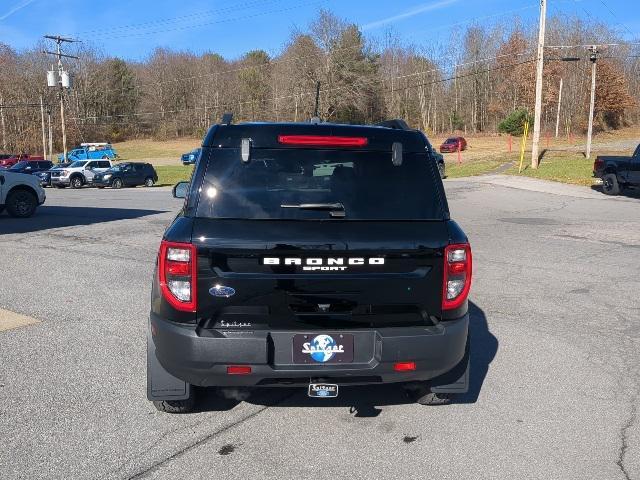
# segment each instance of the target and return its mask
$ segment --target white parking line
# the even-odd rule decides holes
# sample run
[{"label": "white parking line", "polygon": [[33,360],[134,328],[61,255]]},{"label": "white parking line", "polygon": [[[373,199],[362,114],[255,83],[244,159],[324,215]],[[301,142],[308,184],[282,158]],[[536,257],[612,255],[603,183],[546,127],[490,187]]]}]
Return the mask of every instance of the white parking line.
[{"label": "white parking line", "polygon": [[11,311],[2,309],[0,307],[0,332],[27,326],[33,324],[40,323],[40,321],[34,318],[15,313]]}]

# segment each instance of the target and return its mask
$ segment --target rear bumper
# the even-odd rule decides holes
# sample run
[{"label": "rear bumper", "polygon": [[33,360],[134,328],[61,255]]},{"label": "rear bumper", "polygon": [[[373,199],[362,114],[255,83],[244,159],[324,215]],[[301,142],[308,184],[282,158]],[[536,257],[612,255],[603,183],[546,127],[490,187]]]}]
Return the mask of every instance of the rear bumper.
[{"label": "rear bumper", "polygon": [[[150,317],[156,358],[165,370],[176,378],[196,386],[286,386],[307,384],[312,380],[347,385],[424,381],[439,377],[459,366],[465,357],[469,318],[467,314],[456,320],[443,322],[433,327],[409,327],[372,330],[342,330],[338,332],[354,335],[354,363],[334,364],[293,364],[293,335],[301,333],[330,333],[326,331],[246,331],[242,332],[214,331],[212,336],[199,336],[194,326],[186,326],[161,319],[152,313]],[[251,365],[251,375],[227,375],[227,365]],[[416,371],[398,372],[393,369],[396,362],[416,362]]]}]

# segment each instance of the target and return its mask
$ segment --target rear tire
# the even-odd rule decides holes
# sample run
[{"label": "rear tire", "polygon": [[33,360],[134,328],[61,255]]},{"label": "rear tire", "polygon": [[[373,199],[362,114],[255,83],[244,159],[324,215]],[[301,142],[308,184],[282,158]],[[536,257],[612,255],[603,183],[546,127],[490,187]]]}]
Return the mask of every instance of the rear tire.
[{"label": "rear tire", "polygon": [[603,178],[602,190],[604,194],[611,195],[618,195],[620,192],[620,187],[617,178],[615,174],[606,174]]},{"label": "rear tire", "polygon": [[10,192],[6,200],[6,207],[8,212],[11,217],[20,218],[27,218],[33,215],[38,205],[38,201],[34,194],[26,190],[15,190]]},{"label": "rear tire", "polygon": [[194,391],[192,388],[192,394],[188,399],[184,400],[175,400],[153,401],[154,406],[157,410],[165,413],[180,414],[191,413],[194,409],[196,404],[195,400]]},{"label": "rear tire", "polygon": [[144,186],[147,187],[153,187],[155,182],[154,181],[152,177],[148,177],[145,179]]},{"label": "rear tire", "polygon": [[121,179],[117,178],[112,181],[112,188],[114,189],[118,189],[122,188],[123,184]]}]

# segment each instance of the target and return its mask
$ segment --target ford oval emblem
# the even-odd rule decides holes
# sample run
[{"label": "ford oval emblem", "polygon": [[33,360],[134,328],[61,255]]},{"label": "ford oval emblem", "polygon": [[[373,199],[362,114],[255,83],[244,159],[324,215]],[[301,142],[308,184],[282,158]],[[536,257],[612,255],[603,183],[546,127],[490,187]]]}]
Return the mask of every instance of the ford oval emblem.
[{"label": "ford oval emblem", "polygon": [[212,296],[219,297],[228,298],[232,296],[236,293],[234,288],[220,285],[216,285],[210,289],[209,288],[209,292]]}]

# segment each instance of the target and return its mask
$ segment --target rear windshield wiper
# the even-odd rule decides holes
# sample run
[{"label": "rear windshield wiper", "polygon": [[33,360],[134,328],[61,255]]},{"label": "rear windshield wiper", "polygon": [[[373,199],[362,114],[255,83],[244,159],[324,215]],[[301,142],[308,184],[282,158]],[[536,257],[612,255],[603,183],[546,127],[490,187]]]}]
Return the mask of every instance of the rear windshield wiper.
[{"label": "rear windshield wiper", "polygon": [[325,211],[329,211],[331,217],[344,218],[346,214],[344,206],[342,203],[305,203],[301,204],[282,204],[280,208],[294,208],[306,210]]}]

